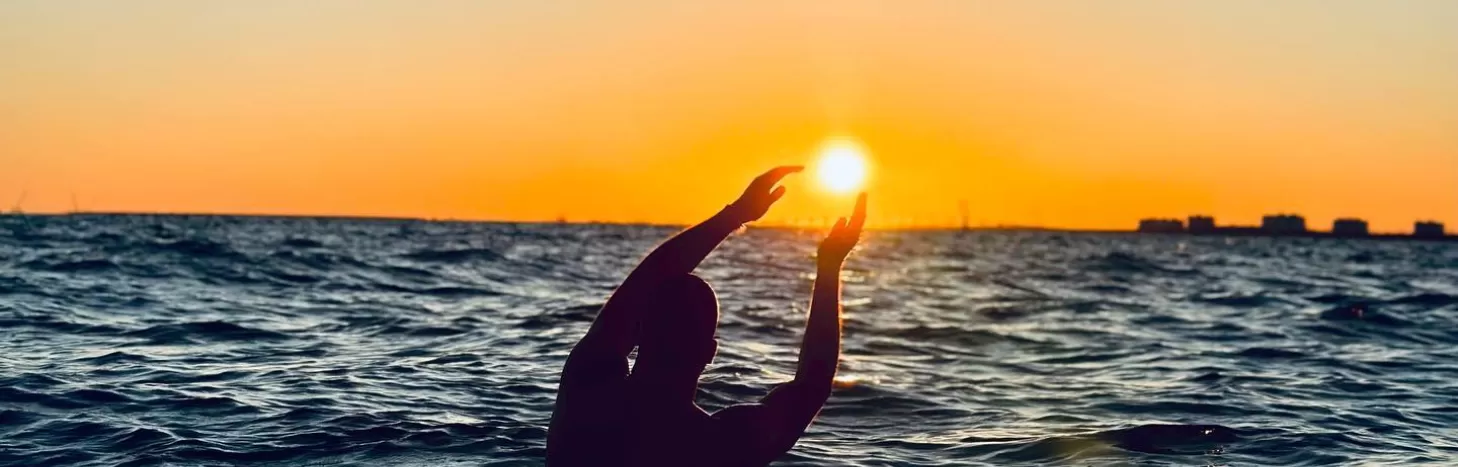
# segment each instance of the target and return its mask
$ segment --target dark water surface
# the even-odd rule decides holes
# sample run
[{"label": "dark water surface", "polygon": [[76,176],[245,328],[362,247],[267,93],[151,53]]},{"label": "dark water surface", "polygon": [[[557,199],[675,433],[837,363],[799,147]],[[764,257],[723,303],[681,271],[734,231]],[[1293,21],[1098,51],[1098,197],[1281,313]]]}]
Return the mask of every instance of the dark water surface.
[{"label": "dark water surface", "polygon": [[[0,465],[420,465],[540,465],[558,368],[608,293],[642,255],[672,230],[647,227],[430,223],[407,221],[84,216],[0,218]],[[847,271],[844,380],[805,439],[776,465],[1458,465],[1458,252],[1451,244],[1300,239],[1147,237],[1083,233],[871,233]],[[755,229],[731,239],[700,271],[719,290],[724,308],[719,357],[706,376],[699,399],[707,409],[753,400],[790,376],[801,331],[817,234]]]}]

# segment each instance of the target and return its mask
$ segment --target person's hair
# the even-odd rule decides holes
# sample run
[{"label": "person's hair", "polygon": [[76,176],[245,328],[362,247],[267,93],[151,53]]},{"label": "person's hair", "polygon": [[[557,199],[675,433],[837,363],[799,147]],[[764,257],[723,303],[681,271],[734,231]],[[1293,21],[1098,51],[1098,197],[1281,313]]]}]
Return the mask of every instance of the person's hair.
[{"label": "person's hair", "polygon": [[697,275],[687,274],[662,282],[648,301],[648,309],[641,324],[641,339],[638,358],[651,360],[656,364],[701,368],[711,362],[717,350],[715,336],[719,314],[717,298],[711,286]]}]

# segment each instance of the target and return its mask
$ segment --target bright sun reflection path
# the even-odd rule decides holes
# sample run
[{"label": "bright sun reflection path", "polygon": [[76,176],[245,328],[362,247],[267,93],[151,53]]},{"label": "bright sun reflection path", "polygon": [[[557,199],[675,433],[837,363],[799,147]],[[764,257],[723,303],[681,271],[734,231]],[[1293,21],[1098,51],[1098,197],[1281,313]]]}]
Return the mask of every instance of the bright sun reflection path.
[{"label": "bright sun reflection path", "polygon": [[867,168],[865,152],[861,146],[852,140],[844,139],[837,139],[829,142],[822,147],[815,165],[816,176],[821,185],[830,191],[836,193],[848,193],[858,189],[864,184],[867,174]]}]

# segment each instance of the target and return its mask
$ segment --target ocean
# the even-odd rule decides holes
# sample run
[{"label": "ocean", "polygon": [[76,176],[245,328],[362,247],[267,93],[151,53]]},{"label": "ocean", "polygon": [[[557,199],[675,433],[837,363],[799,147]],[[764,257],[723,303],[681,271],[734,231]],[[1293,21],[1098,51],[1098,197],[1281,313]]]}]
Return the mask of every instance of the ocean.
[{"label": "ocean", "polygon": [[[675,230],[663,227],[284,218],[80,215],[0,217],[0,466],[541,466],[559,367],[607,295],[643,255]],[[1458,461],[1458,252],[1450,243],[1293,238],[1233,238],[1011,231],[869,232],[846,269],[844,351],[838,386],[819,418],[780,466],[1234,465],[1456,465]],[[720,353],[702,381],[698,401],[709,410],[755,400],[793,372],[820,232],[751,228],[731,238],[699,271],[721,294]]]}]

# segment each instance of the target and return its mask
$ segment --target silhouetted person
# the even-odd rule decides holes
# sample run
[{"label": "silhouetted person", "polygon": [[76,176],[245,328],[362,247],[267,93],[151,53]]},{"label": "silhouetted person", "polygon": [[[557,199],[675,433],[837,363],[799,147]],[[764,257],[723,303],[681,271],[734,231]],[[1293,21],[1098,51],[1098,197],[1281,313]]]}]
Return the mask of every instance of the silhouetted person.
[{"label": "silhouetted person", "polygon": [[[667,240],[644,259],[611,296],[588,331],[571,352],[563,371],[547,444],[547,464],[552,467],[603,466],[765,466],[792,448],[829,397],[838,362],[840,343],[840,272],[842,263],[857,242],[865,219],[865,194],[860,195],[851,219],[841,218],[819,247],[818,266],[809,315],[795,379],[776,388],[758,403],[730,407],[710,415],[694,402],[699,376],[717,352],[718,301],[711,286],[691,273],[721,242],[745,223],[759,219],[785,193],[778,181],[802,167],[778,167],[756,178],[739,199],[711,218]],[[636,346],[639,352],[630,374],[627,357]]]}]

